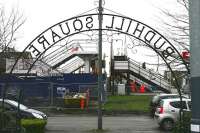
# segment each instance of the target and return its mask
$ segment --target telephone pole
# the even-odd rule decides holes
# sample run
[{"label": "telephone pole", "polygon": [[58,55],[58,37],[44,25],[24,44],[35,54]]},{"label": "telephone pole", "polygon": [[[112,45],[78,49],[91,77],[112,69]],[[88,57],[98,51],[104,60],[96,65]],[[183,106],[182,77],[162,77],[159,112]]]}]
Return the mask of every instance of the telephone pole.
[{"label": "telephone pole", "polygon": [[102,14],[103,10],[102,4],[102,0],[99,0],[99,5],[98,9],[99,13],[98,17],[99,21],[99,35],[98,50],[98,129],[101,130],[102,130],[102,98],[101,100],[102,96],[102,86],[103,88],[102,81],[102,24],[103,18]]},{"label": "telephone pole", "polygon": [[190,33],[190,44],[191,58],[190,62],[191,70],[191,76],[190,85],[192,93],[191,92],[192,107],[192,111],[191,128],[191,133],[200,133],[200,92],[200,58],[199,60],[200,54],[200,15],[199,17],[200,11],[200,0],[189,0],[189,15]]}]

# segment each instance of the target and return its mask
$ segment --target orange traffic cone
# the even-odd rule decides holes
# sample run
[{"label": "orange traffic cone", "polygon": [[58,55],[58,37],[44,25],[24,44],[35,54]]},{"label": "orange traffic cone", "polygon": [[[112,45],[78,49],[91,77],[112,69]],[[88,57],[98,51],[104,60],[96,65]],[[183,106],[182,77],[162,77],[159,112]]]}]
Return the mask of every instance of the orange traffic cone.
[{"label": "orange traffic cone", "polygon": [[140,93],[145,93],[145,86],[142,84],[140,88]]},{"label": "orange traffic cone", "polygon": [[131,90],[132,92],[136,92],[136,87],[135,82],[131,82],[130,85]]}]

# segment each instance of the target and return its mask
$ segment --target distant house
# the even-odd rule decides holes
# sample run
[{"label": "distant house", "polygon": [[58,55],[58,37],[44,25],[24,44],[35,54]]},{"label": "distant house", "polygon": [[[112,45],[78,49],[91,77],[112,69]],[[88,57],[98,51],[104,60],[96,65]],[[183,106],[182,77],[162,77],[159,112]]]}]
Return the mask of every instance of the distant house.
[{"label": "distant house", "polygon": [[21,58],[18,61],[18,62],[15,67],[14,70],[15,73],[19,73],[23,71],[28,69],[29,68],[32,61],[32,57],[30,52],[26,52],[22,53],[22,52],[11,51],[8,51],[4,52],[0,52],[0,73],[9,73],[16,61],[19,56]]},{"label": "distant house", "polygon": [[[10,73],[11,70],[13,69],[13,70],[12,73],[16,75],[23,76],[27,76],[27,73],[29,69],[35,60],[32,56],[30,52],[21,52],[11,51],[7,51],[5,52],[0,52],[0,74],[3,74]],[[58,70],[52,70],[50,66],[48,64],[41,60],[38,60],[34,65],[28,75],[34,76],[38,76],[53,75],[58,75]],[[17,64],[15,65],[14,70],[13,67],[14,65],[17,60],[18,57],[20,57],[18,60]]]}]

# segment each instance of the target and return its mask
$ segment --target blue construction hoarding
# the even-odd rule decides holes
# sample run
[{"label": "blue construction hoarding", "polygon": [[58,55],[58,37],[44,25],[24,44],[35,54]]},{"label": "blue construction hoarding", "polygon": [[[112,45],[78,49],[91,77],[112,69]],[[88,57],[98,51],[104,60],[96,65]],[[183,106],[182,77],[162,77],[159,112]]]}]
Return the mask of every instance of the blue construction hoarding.
[{"label": "blue construction hoarding", "polygon": [[20,77],[20,78],[13,75],[4,75],[0,76],[0,94],[2,98],[2,95],[3,89],[7,88],[7,90],[6,94],[15,95],[19,89],[23,89],[23,95],[24,99],[30,99],[34,97],[35,97],[43,99],[43,101],[47,100],[48,104],[52,98],[53,97],[63,97],[64,94],[69,93],[85,92],[87,90],[91,91],[90,92],[90,96],[97,97],[97,79],[98,79],[97,75],[91,74],[65,74],[62,76],[58,76],[38,77]]}]

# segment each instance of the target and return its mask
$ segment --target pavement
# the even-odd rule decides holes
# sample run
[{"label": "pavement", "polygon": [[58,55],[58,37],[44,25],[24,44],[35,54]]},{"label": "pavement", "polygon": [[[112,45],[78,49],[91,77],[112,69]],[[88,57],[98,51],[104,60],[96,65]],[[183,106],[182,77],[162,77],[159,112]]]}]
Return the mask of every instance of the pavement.
[{"label": "pavement", "polygon": [[96,131],[98,123],[97,122],[97,116],[74,115],[59,115],[57,116],[53,116],[48,118],[48,123],[46,127],[46,132],[44,133],[168,133],[166,132],[161,130],[158,126],[156,122],[152,118],[148,116],[134,115],[111,116],[104,116],[103,119],[103,127],[104,131],[102,132],[98,132]]}]

